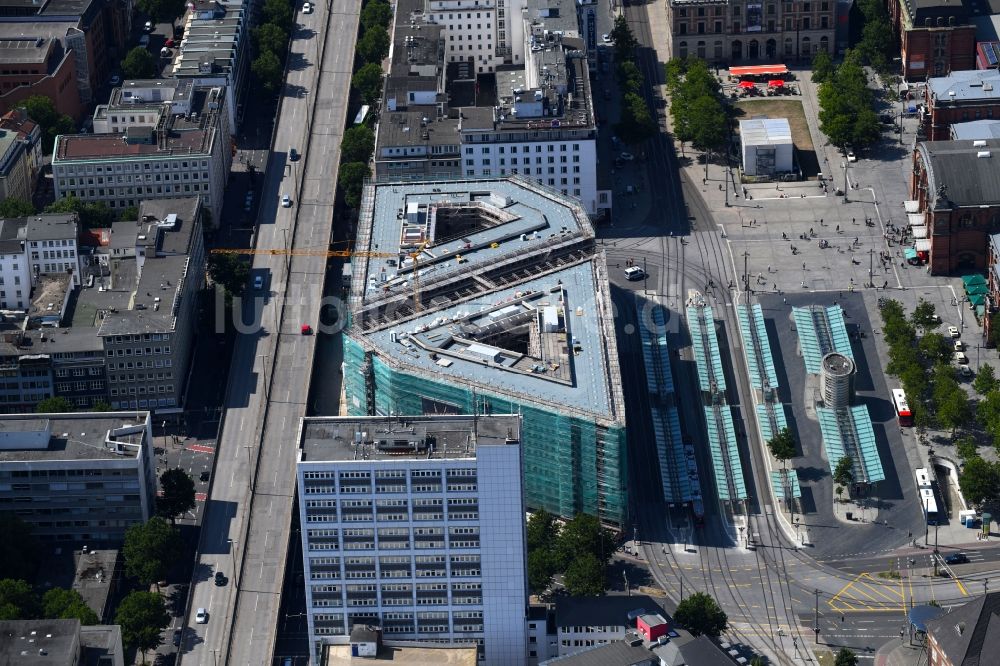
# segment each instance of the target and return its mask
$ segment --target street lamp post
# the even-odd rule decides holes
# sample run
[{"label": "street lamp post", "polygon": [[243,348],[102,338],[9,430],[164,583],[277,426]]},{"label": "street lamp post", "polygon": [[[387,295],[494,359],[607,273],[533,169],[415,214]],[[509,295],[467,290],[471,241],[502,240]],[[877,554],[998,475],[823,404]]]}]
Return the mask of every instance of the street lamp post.
[{"label": "street lamp post", "polygon": [[235,555],[234,553],[237,542],[231,538],[226,540],[229,547],[229,552],[231,559],[231,570],[234,576],[235,574]]},{"label": "street lamp post", "polygon": [[820,631],[818,620],[819,616],[818,614],[819,589],[814,589],[815,598],[814,615],[814,625],[815,643],[818,644],[818,639]]},{"label": "street lamp post", "polygon": [[844,202],[847,203],[849,199],[848,198],[849,183],[848,176],[848,164],[845,156],[845,159],[842,163],[842,167],[844,171]]}]

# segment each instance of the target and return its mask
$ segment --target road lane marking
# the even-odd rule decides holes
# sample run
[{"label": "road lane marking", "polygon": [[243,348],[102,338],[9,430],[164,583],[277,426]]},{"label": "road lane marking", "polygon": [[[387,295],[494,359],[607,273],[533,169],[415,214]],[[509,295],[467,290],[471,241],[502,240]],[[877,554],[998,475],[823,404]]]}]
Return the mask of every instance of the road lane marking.
[{"label": "road lane marking", "polygon": [[968,596],[969,594],[967,590],[961,581],[957,579],[955,579],[955,581],[956,585],[963,596]]}]

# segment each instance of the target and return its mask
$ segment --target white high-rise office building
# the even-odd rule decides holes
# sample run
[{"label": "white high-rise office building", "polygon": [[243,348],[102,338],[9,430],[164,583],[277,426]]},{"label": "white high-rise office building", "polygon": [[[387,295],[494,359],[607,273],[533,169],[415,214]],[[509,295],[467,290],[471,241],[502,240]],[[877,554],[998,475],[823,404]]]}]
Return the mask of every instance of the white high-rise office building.
[{"label": "white high-rise office building", "polygon": [[524,521],[521,474],[520,416],[440,416],[304,418],[300,427],[297,473],[310,645],[316,659],[326,644],[346,644],[354,624],[380,627],[384,643],[480,644],[487,664],[516,664],[525,662],[527,596]]}]

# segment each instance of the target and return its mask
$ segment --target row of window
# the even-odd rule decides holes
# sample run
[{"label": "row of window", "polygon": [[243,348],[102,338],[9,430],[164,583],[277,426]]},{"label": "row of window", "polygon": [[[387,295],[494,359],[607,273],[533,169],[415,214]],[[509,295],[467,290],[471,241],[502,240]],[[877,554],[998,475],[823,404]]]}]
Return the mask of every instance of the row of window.
[{"label": "row of window", "polygon": [[106,353],[108,357],[119,356],[133,356],[171,354],[171,347],[168,346],[158,347],[128,347],[116,349],[108,349]]},{"label": "row of window", "polygon": [[[556,148],[556,144],[546,144],[544,152],[557,152]],[[478,151],[485,155],[491,153],[491,146],[482,146]],[[467,146],[465,151],[466,155],[472,155],[476,153],[476,147]],[[529,145],[525,145],[521,147],[521,154],[529,154],[532,152]],[[558,145],[558,152],[567,152],[567,146],[571,144],[562,143]],[[507,146],[502,145],[497,147],[497,153],[502,155],[506,153]],[[535,153],[543,153],[543,144],[535,144]],[[518,154],[518,146],[509,146],[509,154]],[[580,144],[572,144],[572,152],[578,152],[580,149]]]},{"label": "row of window", "polygon": [[[99,176],[95,177],[81,178],[68,178],[66,185],[71,187],[80,186],[127,184],[154,182],[161,183],[161,173],[144,175],[140,174],[134,174],[103,177]],[[162,174],[162,182],[168,182],[209,180],[209,172],[182,172],[184,173]]]},{"label": "row of window", "polygon": [[115,162],[105,165],[56,165],[55,170],[56,177],[82,176],[96,174],[124,173],[142,171],[165,171],[181,169],[196,168],[208,169],[209,165],[207,160],[191,161],[162,160],[154,162]]},{"label": "row of window", "polygon": [[127,409],[165,407],[174,407],[177,403],[174,397],[150,399],[116,401],[112,401],[112,405],[114,409]]},{"label": "row of window", "polygon": [[[63,197],[71,195],[79,198],[90,197],[116,196],[120,197],[132,194],[137,195],[166,194],[181,193],[182,191],[179,186],[175,189],[172,185],[158,185],[154,187],[128,186],[106,189],[102,188],[85,190],[79,189],[67,191],[61,187]],[[209,183],[200,184],[184,184],[182,192],[187,193],[209,192]]]}]

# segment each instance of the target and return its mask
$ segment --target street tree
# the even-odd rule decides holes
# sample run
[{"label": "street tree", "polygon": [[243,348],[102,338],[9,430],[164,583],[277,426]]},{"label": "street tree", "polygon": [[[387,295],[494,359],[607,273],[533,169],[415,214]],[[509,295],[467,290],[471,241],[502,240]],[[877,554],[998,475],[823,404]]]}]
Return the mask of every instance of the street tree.
[{"label": "street tree", "polygon": [[382,69],[379,63],[370,62],[363,65],[356,71],[352,77],[352,85],[358,92],[366,104],[373,104],[381,97],[383,82],[383,74]]},{"label": "street tree", "polygon": [[616,16],[610,36],[614,44],[615,57],[617,61],[633,60],[635,56],[634,52],[638,44],[638,42],[631,30],[623,13]]},{"label": "street tree", "polygon": [[145,662],[145,653],[158,647],[162,642],[162,630],[168,626],[170,619],[163,598],[160,594],[141,591],[135,591],[126,596],[119,605],[115,617],[115,623],[121,626],[123,642],[130,647],[136,648],[142,655],[143,664]]},{"label": "street tree", "polygon": [[567,592],[573,596],[602,596],[606,589],[606,581],[603,563],[591,553],[586,552],[580,554],[571,561],[566,569],[564,576],[564,584]]},{"label": "street tree", "polygon": [[157,516],[144,523],[138,523],[129,527],[125,534],[123,549],[125,565],[125,573],[129,576],[137,579],[144,585],[156,584],[164,578],[167,572],[181,554],[182,550],[182,543],[179,531],[163,518]]},{"label": "street tree", "polygon": [[263,4],[262,10],[263,23],[270,23],[279,27],[287,33],[291,26],[293,17],[291,4],[286,0],[266,0]]},{"label": "street tree", "polygon": [[39,600],[31,585],[24,580],[7,578],[0,580],[0,620],[6,621],[35,619],[39,618],[40,610]]},{"label": "street tree", "polygon": [[824,82],[830,78],[834,72],[834,67],[832,58],[826,50],[821,50],[816,52],[812,62],[812,71],[811,80],[815,83],[819,84]]},{"label": "street tree", "polygon": [[279,61],[282,61],[287,51],[288,39],[288,33],[280,26],[274,23],[264,23],[254,29],[253,34],[257,47],[258,53],[269,51],[277,57]]},{"label": "street tree", "polygon": [[279,88],[281,84],[283,74],[282,65],[277,55],[268,50],[263,50],[253,61],[251,65],[251,70],[265,90],[270,93],[276,92]]},{"label": "street tree", "polygon": [[149,17],[155,23],[164,23],[169,22],[173,26],[178,18],[185,12],[185,0],[136,0],[136,5],[142,13]]},{"label": "street tree", "polygon": [[847,648],[843,648],[838,651],[835,659],[834,666],[858,666],[858,657],[854,652]]},{"label": "street tree", "polygon": [[388,28],[392,19],[393,13],[391,5],[383,0],[370,0],[362,9],[360,16],[360,22],[364,30],[374,27]]},{"label": "street tree", "polygon": [[130,50],[126,55],[122,62],[121,68],[124,79],[147,79],[152,77],[156,71],[155,61],[149,50],[141,46],[137,46]]},{"label": "street tree", "polygon": [[76,411],[74,405],[67,399],[61,396],[54,396],[40,401],[36,406],[35,413],[67,413]]},{"label": "street tree", "polygon": [[683,599],[677,606],[673,619],[685,627],[695,636],[704,634],[715,638],[727,629],[728,619],[726,614],[718,604],[714,598],[703,592],[697,592]]},{"label": "street tree", "polygon": [[924,359],[925,364],[929,366],[934,366],[938,364],[946,364],[952,359],[953,349],[947,338],[940,334],[935,332],[925,333],[918,343],[918,348]]},{"label": "street tree", "polygon": [[844,456],[838,461],[833,475],[833,479],[836,484],[849,488],[854,481],[853,468],[853,459],[849,456]]},{"label": "street tree", "polygon": [[638,94],[630,92],[624,96],[620,120],[615,126],[616,133],[622,141],[629,145],[636,145],[641,143],[654,135],[657,130],[655,121],[644,99]]},{"label": "street tree", "polygon": [[784,468],[788,460],[796,456],[796,445],[794,436],[789,428],[785,427],[773,436],[767,443],[770,450],[775,459],[781,462]]},{"label": "street tree", "polygon": [[979,421],[985,430],[992,436],[995,441],[1000,441],[1000,389],[995,388],[987,393],[979,402],[977,406],[977,414]]},{"label": "street tree", "polygon": [[639,69],[637,64],[632,60],[627,60],[619,63],[616,68],[616,72],[619,84],[619,88],[623,94],[633,93],[641,96],[644,83],[644,77]]},{"label": "street tree", "polygon": [[955,443],[957,455],[963,464],[972,458],[978,456],[978,446],[975,438],[971,436],[967,436],[958,439]]},{"label": "street tree", "polygon": [[697,149],[711,154],[723,147],[728,136],[728,117],[722,104],[714,94],[706,94],[693,101],[689,107],[691,136],[691,143]]},{"label": "street tree", "polygon": [[26,217],[34,215],[35,211],[34,207],[31,203],[19,198],[9,197],[0,201],[0,218],[11,218]]},{"label": "street tree", "polygon": [[925,334],[938,326],[939,321],[936,312],[934,304],[926,300],[921,298],[914,310],[911,316],[911,320],[914,326],[921,328]]},{"label": "street tree", "polygon": [[978,455],[966,460],[959,475],[959,485],[966,500],[973,506],[980,507],[995,505],[1000,497],[1000,463],[988,462]]},{"label": "street tree", "polygon": [[350,162],[341,164],[338,177],[338,183],[343,191],[345,203],[350,207],[356,209],[360,206],[361,196],[365,181],[370,175],[370,169],[367,163],[359,162]]},{"label": "street tree", "polygon": [[137,206],[130,206],[120,210],[117,221],[129,221],[136,222],[139,218],[139,210]]},{"label": "street tree", "polygon": [[238,255],[230,254],[210,254],[208,258],[208,272],[213,282],[222,286],[229,297],[239,294],[245,289],[250,271],[250,265]]},{"label": "street tree", "polygon": [[86,603],[80,593],[75,590],[60,588],[52,588],[44,593],[41,600],[43,617],[47,619],[78,619],[82,625],[98,625],[100,621],[97,615]]},{"label": "street tree", "polygon": [[362,37],[357,41],[356,50],[358,54],[365,63],[380,63],[388,55],[389,49],[389,37],[386,29],[380,26],[375,26],[364,31]]},{"label": "street tree", "polygon": [[989,334],[987,338],[987,344],[991,349],[1000,346],[1000,310],[990,315]]},{"label": "street tree", "polygon": [[157,498],[156,503],[158,513],[174,522],[177,516],[181,515],[195,507],[195,484],[190,474],[179,466],[165,471],[160,475],[160,483],[162,494]]},{"label": "street tree", "polygon": [[373,130],[365,124],[353,126],[345,130],[341,143],[341,160],[346,163],[355,162],[368,163],[374,150],[375,142],[375,136]]},{"label": "street tree", "polygon": [[12,512],[5,511],[0,513],[0,535],[4,535],[0,542],[0,569],[6,577],[17,579],[33,580],[43,553],[43,547],[40,541],[33,535],[31,526]]},{"label": "street tree", "polygon": [[999,385],[992,365],[987,364],[980,367],[978,372],[972,384],[973,388],[980,396],[984,396],[998,388]]},{"label": "street tree", "polygon": [[45,213],[76,213],[82,225],[86,228],[90,229],[110,226],[118,217],[105,202],[101,201],[86,202],[71,195],[59,198],[45,207]]},{"label": "street tree", "polygon": [[110,403],[102,400],[97,400],[99,401],[94,402],[90,409],[91,412],[109,412],[114,410]]},{"label": "street tree", "polygon": [[672,96],[678,89],[683,80],[687,67],[687,58],[672,58],[664,65],[665,78],[664,78],[668,91]]}]

